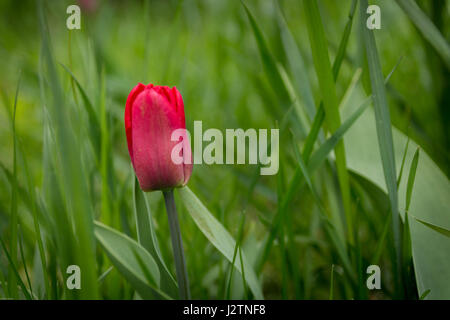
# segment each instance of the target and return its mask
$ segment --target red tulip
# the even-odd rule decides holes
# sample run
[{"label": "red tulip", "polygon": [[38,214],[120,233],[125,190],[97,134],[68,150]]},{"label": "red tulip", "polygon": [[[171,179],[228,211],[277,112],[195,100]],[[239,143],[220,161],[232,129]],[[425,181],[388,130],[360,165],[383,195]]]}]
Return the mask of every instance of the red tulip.
[{"label": "red tulip", "polygon": [[[181,95],[176,87],[170,88],[166,86],[143,85],[139,83],[130,93],[127,99],[125,111],[125,125],[129,154],[142,191],[163,190],[184,186],[189,179],[192,171],[191,150],[186,135],[180,136],[178,141],[172,141],[172,133],[178,129],[185,129],[185,122],[184,105]],[[177,144],[184,139],[180,154],[183,160],[180,164],[172,160],[172,152]]]}]

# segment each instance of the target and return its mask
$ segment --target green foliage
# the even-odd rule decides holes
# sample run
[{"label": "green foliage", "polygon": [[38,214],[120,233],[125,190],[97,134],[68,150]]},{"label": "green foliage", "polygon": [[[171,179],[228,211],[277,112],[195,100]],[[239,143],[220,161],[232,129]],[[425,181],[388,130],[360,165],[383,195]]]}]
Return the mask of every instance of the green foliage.
[{"label": "green foliage", "polygon": [[[179,297],[167,216],[161,192],[142,193],[130,168],[123,119],[126,97],[137,82],[176,86],[184,98],[187,128],[192,132],[194,120],[203,120],[203,128],[280,128],[280,170],[276,176],[259,176],[260,165],[195,165],[188,187],[175,190],[191,294],[193,299],[367,299],[450,299],[450,219],[448,161],[449,44],[448,2],[400,0],[380,2],[382,30],[366,29],[368,1],[305,0],[301,1],[207,1],[200,4],[183,1],[101,2],[91,13],[82,8],[82,30],[66,30],[68,1],[19,2],[10,0],[0,3],[0,104],[0,298],[41,299],[175,299]],[[366,266],[377,263],[382,271],[382,289],[375,293],[366,289]],[[67,267],[74,264],[81,266],[82,290],[70,290],[66,287]]]}]

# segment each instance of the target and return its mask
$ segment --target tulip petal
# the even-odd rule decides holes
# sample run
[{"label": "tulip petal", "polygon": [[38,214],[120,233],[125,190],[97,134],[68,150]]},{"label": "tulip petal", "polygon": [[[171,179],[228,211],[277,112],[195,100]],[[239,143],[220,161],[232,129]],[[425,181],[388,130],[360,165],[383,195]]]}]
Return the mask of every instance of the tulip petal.
[{"label": "tulip petal", "polygon": [[133,162],[132,133],[132,106],[135,99],[145,88],[145,87],[142,83],[138,83],[138,85],[133,88],[128,97],[126,102],[125,115],[125,120],[124,118],[126,132],[127,142],[130,157],[132,162]]}]

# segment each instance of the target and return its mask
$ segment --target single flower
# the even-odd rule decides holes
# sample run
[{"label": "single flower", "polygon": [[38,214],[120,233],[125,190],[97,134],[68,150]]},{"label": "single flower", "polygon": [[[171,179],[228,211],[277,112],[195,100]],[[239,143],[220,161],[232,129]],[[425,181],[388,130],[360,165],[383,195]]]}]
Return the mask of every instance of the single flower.
[{"label": "single flower", "polygon": [[[164,190],[184,186],[189,180],[192,170],[191,151],[187,135],[176,135],[177,139],[173,141],[173,133],[181,129],[185,130],[185,120],[184,105],[181,95],[176,87],[170,88],[166,86],[144,85],[139,83],[130,93],[127,99],[125,111],[125,127],[130,158],[141,188],[143,191]],[[179,155],[184,161],[174,161],[172,152],[178,149]],[[182,148],[173,149],[178,145],[183,141]]]}]

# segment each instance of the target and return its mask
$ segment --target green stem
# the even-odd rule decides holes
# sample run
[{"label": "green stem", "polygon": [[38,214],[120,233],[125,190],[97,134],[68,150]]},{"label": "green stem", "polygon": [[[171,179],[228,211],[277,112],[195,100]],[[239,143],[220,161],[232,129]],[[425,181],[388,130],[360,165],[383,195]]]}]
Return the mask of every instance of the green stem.
[{"label": "green stem", "polygon": [[174,255],[176,270],[180,298],[185,300],[190,298],[189,283],[188,279],[183,247],[182,242],[181,233],[179,225],[177,213],[175,204],[174,199],[173,189],[167,191],[163,191],[168,218],[171,238]]}]

